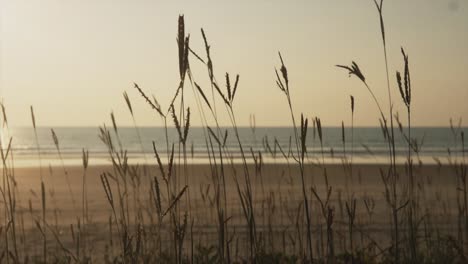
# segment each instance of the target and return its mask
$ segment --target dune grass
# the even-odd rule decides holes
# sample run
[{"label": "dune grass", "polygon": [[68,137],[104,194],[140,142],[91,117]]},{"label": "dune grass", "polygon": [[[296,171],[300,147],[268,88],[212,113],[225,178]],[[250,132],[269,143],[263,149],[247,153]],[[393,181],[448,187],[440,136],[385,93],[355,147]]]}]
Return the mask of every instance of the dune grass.
[{"label": "dune grass", "polygon": [[[353,163],[354,141],[355,97],[350,95],[350,130],[342,123],[343,158],[340,167],[345,189],[330,183],[330,168],[325,159],[325,135],[320,117],[309,118],[296,115],[290,87],[290,74],[280,53],[280,68],[274,72],[277,86],[286,99],[285,110],[291,114],[291,139],[287,150],[275,138],[272,146],[267,136],[262,139],[263,151],[257,152],[242,140],[237,123],[236,108],[242,106],[235,95],[243,88],[238,75],[223,74],[224,85],[217,80],[207,34],[201,29],[205,56],[190,48],[190,35],[186,34],[184,15],[178,18],[177,45],[180,77],[173,98],[165,109],[135,82],[133,91],[140,102],[148,105],[165,126],[165,149],[160,150],[153,141],[153,159],[144,156],[145,164],[133,164],[122,140],[116,116],[111,112],[111,128],[104,124],[99,129],[99,137],[106,148],[111,167],[99,174],[102,195],[106,202],[101,214],[106,214],[107,223],[99,223],[93,219],[90,196],[89,152],[83,149],[82,156],[81,201],[77,201],[62,155],[58,134],[51,130],[52,136],[69,194],[69,208],[73,208],[76,223],[63,227],[55,200],[53,183],[45,180],[33,106],[30,110],[38,154],[40,186],[30,192],[28,208],[16,206],[27,197],[20,197],[15,177],[13,138],[0,142],[3,183],[0,188],[4,221],[0,224],[0,263],[292,263],[466,263],[468,246],[468,190],[464,132],[452,125],[455,147],[462,146],[462,159],[449,156],[448,164],[452,169],[456,184],[451,191],[456,192],[456,200],[445,199],[438,194],[435,203],[426,192],[433,189],[432,180],[421,173],[422,163],[419,157],[421,145],[411,134],[411,84],[409,56],[402,47],[403,71],[396,71],[394,86],[390,78],[382,0],[374,0],[378,13],[387,81],[389,108],[386,114],[364,73],[354,60],[349,66],[336,65],[359,79],[369,93],[380,117],[375,123],[380,125],[388,150],[388,163],[379,169],[383,194],[367,194],[364,188],[358,189],[350,187],[362,185],[360,172]],[[208,166],[207,181],[196,186],[191,183],[197,172],[189,162],[193,156],[188,153],[192,114],[198,114],[202,122]],[[434,224],[451,203],[456,203],[457,226],[456,233]],[[407,157],[404,166],[397,165],[395,145],[397,125],[407,144]],[[281,178],[276,185],[268,184],[267,166],[262,159],[267,156],[273,158],[273,165],[282,165]],[[397,87],[406,111],[406,129],[393,107],[392,86]],[[144,148],[130,96],[126,91],[123,96],[131,116],[142,152]],[[230,121],[230,129],[220,127],[218,117],[224,110]],[[191,67],[206,67],[207,76],[193,76]],[[238,159],[226,143],[231,139],[241,154]],[[8,131],[7,115],[3,103],[3,131]],[[318,144],[321,153],[309,153],[310,144]],[[376,219],[377,208],[382,209],[386,222]],[[255,145],[257,141],[254,117],[250,118]],[[168,130],[173,127],[178,138],[172,143]],[[381,231],[386,234],[378,236],[375,227],[388,224]],[[193,96],[196,106],[187,106],[188,96]],[[105,238],[98,241],[95,233],[101,233]],[[358,102],[364,105],[364,98]]]}]

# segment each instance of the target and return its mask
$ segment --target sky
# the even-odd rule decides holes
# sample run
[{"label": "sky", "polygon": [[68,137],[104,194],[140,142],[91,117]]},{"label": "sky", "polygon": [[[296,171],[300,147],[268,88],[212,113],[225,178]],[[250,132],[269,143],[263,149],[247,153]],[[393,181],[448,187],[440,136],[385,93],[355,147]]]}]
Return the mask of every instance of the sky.
[{"label": "sky", "polygon": [[[126,90],[133,104],[137,124],[143,126],[161,126],[161,120],[147,105],[133,87],[133,81],[149,94],[154,94],[163,107],[167,107],[178,85],[177,21],[180,13],[184,15],[191,48],[205,58],[205,53],[200,28],[204,28],[210,43],[215,74],[220,83],[224,84],[224,73],[240,74],[239,86],[234,106],[238,125],[248,126],[250,114],[255,114],[257,126],[289,126],[291,122],[286,99],[276,85],[274,69],[280,65],[277,51],[281,52],[289,73],[291,95],[295,114],[321,118],[323,126],[350,125],[350,94],[356,99],[355,126],[378,126],[378,111],[365,87],[355,78],[349,78],[347,72],[336,68],[335,64],[350,64],[353,60],[358,63],[370,86],[386,111],[388,104],[385,69],[378,14],[373,0],[233,1],[81,0],[0,0],[0,94],[7,109],[10,126],[31,126],[29,105],[34,106],[38,126],[97,126],[110,121],[110,112],[114,111],[118,125],[127,126],[133,124],[122,94]],[[405,117],[405,109],[397,88],[395,72],[404,68],[400,49],[402,45],[409,55],[413,91],[412,100],[412,123],[416,126],[447,126],[450,118],[468,120],[468,0],[385,0],[383,10],[387,39],[391,89],[395,110]],[[195,79],[206,92],[211,93],[206,68],[192,57],[191,66]],[[191,86],[186,85],[186,101],[192,108],[192,125],[201,125]],[[218,98],[219,121],[221,125],[230,125]]]}]

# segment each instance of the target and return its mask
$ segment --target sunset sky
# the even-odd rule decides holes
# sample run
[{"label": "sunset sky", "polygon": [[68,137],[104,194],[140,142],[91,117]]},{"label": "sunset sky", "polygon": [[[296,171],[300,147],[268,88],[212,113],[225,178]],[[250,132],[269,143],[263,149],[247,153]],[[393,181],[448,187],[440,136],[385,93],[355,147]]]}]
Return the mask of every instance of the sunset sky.
[{"label": "sunset sky", "polygon": [[[109,113],[114,110],[119,125],[131,125],[132,121],[122,96],[123,91],[127,91],[134,105],[137,123],[145,126],[162,125],[160,120],[133,88],[134,81],[146,91],[155,95],[163,107],[167,106],[178,85],[178,58],[176,40],[178,14],[184,14],[192,49],[205,58],[205,53],[200,28],[204,28],[211,46],[215,73],[219,81],[224,84],[224,73],[240,74],[239,91],[234,105],[239,125],[249,125],[249,114],[256,114],[257,126],[283,126],[291,124],[285,97],[275,85],[274,68],[279,66],[278,50],[282,54],[289,71],[292,99],[297,113],[321,117],[323,125],[334,126],[350,122],[349,95],[354,95],[356,102],[355,124],[361,126],[378,126],[377,110],[366,90],[356,78],[348,78],[347,72],[336,68],[335,64],[350,64],[353,59],[359,64],[369,84],[386,110],[388,100],[378,15],[373,0],[243,1],[229,1],[85,0],[0,0],[1,15],[0,48],[0,91],[7,109],[11,126],[30,126],[29,106],[34,105],[39,126],[96,126],[109,121]],[[395,108],[403,114],[404,108],[396,86],[395,71],[404,68],[400,48],[404,47],[409,54],[413,91],[413,119],[416,126],[446,126],[450,118],[468,120],[468,0],[387,0],[384,4],[384,16],[387,34],[391,83]],[[206,68],[192,57],[191,66],[196,80],[208,93],[209,89]],[[198,112],[194,111],[192,124],[200,124]],[[186,95],[192,97],[191,87],[186,85]],[[221,124],[229,124],[228,119],[221,116]],[[189,100],[189,104],[196,110],[195,101]],[[218,105],[220,113],[225,110]]]}]

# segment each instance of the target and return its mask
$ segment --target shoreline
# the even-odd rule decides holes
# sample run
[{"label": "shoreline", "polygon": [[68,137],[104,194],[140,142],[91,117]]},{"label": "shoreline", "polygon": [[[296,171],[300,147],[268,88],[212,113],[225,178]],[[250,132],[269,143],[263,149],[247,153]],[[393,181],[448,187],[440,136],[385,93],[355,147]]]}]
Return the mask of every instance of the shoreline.
[{"label": "shoreline", "polygon": [[[448,166],[452,164],[450,163],[463,161],[463,155],[451,156],[420,156],[419,159],[413,158],[413,166],[417,166],[420,162],[424,165],[437,165]],[[62,160],[54,155],[51,157],[41,155],[41,160],[43,167],[53,166],[54,167],[61,167],[63,163],[66,167],[71,166],[77,166],[82,165],[82,157],[75,155],[72,157],[63,155]],[[353,165],[360,166],[372,165],[385,166],[389,165],[387,156],[369,156],[365,157],[361,156],[353,156]],[[39,167],[39,162],[36,154],[28,156],[15,156],[14,164],[16,168],[34,168]],[[326,166],[343,165],[343,157],[336,156],[334,157],[325,157],[325,162],[323,162],[321,157],[310,158],[305,162],[310,165],[320,166],[323,164]],[[128,163],[132,165],[157,165],[154,155],[141,155],[135,156],[129,154]],[[297,164],[291,157],[288,162],[284,157],[274,157],[262,156],[262,161],[264,164],[273,165],[277,164],[283,166],[289,164]],[[109,166],[112,164],[107,155],[102,155],[98,157],[94,157],[90,152],[89,162],[89,166]],[[187,157],[187,164],[194,165],[209,165],[209,159],[204,157]],[[403,156],[398,156],[396,160],[397,166],[402,166],[407,162],[407,158]],[[234,164],[243,164],[241,156],[233,158]],[[162,163],[167,165],[168,161],[167,155],[160,155]],[[251,165],[255,163],[250,154],[246,158],[247,163]],[[350,159],[348,155],[347,159],[348,163]]]}]

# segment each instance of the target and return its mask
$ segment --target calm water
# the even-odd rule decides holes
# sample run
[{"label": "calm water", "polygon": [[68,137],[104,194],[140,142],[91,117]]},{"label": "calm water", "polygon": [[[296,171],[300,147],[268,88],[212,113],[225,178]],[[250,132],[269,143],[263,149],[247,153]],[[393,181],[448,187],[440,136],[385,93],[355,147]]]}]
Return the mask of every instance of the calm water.
[{"label": "calm water", "polygon": [[[330,127],[323,129],[323,151],[326,162],[341,162],[345,152],[348,157],[353,153],[353,161],[359,163],[375,163],[386,162],[388,150],[380,128],[354,128],[354,144],[351,143],[352,134],[350,128],[345,129],[346,145],[344,150],[342,142],[342,135],[341,128]],[[88,150],[90,154],[90,164],[103,164],[108,162],[106,147],[98,137],[99,129],[95,127],[80,127],[78,128],[55,128],[63,158],[66,164],[80,164],[82,149]],[[250,148],[256,152],[262,151],[266,162],[285,162],[275,143],[275,138],[283,150],[288,151],[291,139],[294,148],[293,130],[289,127],[268,127],[266,128],[256,128],[255,133],[249,128],[240,128],[239,133],[244,149],[250,152]],[[412,137],[417,139],[421,150],[419,155],[423,162],[435,162],[435,157],[442,162],[447,162],[449,148],[452,155],[460,158],[462,154],[462,147],[460,135],[456,140],[450,128],[413,128]],[[152,142],[154,141],[159,151],[163,153],[166,151],[165,130],[159,127],[149,127],[139,128],[142,143],[141,145],[134,127],[128,127],[119,129],[119,135],[124,149],[128,150],[131,162],[154,162],[153,156]],[[16,166],[38,166],[38,153],[34,135],[32,128],[16,128],[10,130]],[[205,132],[202,128],[190,128],[187,144],[187,152],[191,162],[208,162]],[[50,128],[38,128],[39,148],[43,165],[59,165],[60,161],[51,134]],[[309,160],[312,161],[323,158],[317,134],[314,140],[314,132],[310,128],[307,140]],[[407,146],[400,132],[396,129],[397,149],[398,161],[403,162],[407,153]],[[232,130],[228,128],[228,136],[226,144],[233,157],[239,157],[239,149]],[[175,129],[168,129],[169,143],[175,142],[177,150],[177,133]],[[267,141],[272,153],[276,151],[277,155],[267,154]],[[466,135],[468,132],[468,128],[462,128]]]}]

